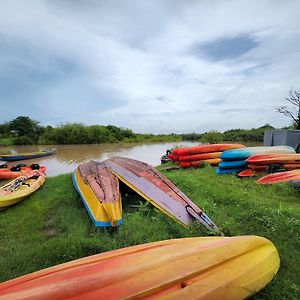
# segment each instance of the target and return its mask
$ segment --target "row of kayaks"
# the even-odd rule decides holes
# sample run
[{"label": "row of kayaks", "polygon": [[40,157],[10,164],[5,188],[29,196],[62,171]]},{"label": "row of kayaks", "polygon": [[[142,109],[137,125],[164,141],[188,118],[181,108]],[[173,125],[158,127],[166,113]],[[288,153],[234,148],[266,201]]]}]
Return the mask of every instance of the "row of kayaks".
[{"label": "row of kayaks", "polygon": [[289,180],[289,178],[293,178],[297,181],[298,171],[300,168],[300,154],[296,154],[294,149],[289,146],[278,146],[246,147],[240,144],[212,144],[208,145],[202,145],[190,147],[175,148],[168,152],[168,158],[172,160],[176,165],[180,165],[182,167],[198,167],[205,163],[218,166],[216,169],[216,174],[238,174],[239,177],[248,177],[257,175],[265,172],[269,173],[278,172],[283,172],[283,175],[266,175],[262,180],[258,180],[257,183],[272,183]]}]

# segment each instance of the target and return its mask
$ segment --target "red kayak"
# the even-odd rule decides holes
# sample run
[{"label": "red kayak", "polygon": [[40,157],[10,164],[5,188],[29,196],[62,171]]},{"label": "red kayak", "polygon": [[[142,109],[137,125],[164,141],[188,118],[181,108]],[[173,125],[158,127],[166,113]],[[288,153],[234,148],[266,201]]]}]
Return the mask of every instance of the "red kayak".
[{"label": "red kayak", "polygon": [[219,158],[222,152],[212,152],[210,153],[205,153],[189,155],[180,155],[179,160],[182,161],[196,161],[208,159],[215,158]]},{"label": "red kayak", "polygon": [[190,147],[180,148],[176,148],[172,150],[172,154],[175,155],[189,155],[202,153],[215,152],[219,152],[231,149],[237,149],[245,147],[244,145],[240,144],[210,144],[208,145],[202,145]]},{"label": "red kayak", "polygon": [[21,165],[14,166],[10,166],[4,165],[0,166],[0,181],[1,179],[3,180],[14,179],[20,176],[24,176],[34,170],[39,170],[43,172],[43,174],[46,170],[47,169],[43,166],[39,166],[38,164],[34,164],[30,166],[28,166],[23,164],[19,164]]},{"label": "red kayak", "polygon": [[263,165],[290,163],[300,163],[300,154],[257,154],[259,155],[254,155],[249,157],[246,161],[247,163],[256,164],[265,164]]},{"label": "red kayak", "polygon": [[256,181],[257,184],[270,184],[282,182],[291,181],[300,181],[300,170],[292,170],[294,171],[289,171],[276,173],[265,176],[261,178]]}]

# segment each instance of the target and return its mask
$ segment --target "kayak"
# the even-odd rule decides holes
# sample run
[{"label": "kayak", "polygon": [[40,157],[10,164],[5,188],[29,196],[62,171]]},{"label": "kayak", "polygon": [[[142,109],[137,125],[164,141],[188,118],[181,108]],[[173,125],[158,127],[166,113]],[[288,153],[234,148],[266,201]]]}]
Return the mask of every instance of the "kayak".
[{"label": "kayak", "polygon": [[299,163],[300,165],[300,154],[272,154],[274,155],[266,154],[262,154],[260,155],[255,155],[251,156],[246,160],[248,163],[255,164],[279,164],[290,163],[295,164]]},{"label": "kayak", "polygon": [[217,234],[223,234],[220,230],[207,215],[168,179],[147,163],[123,157],[115,157],[104,161],[105,165],[125,184],[145,199],[164,213],[175,220],[183,226],[189,226],[192,222],[195,219],[208,229]]},{"label": "kayak", "polygon": [[211,165],[218,165],[221,161],[221,159],[217,158],[211,158],[213,159],[209,159],[197,161],[184,161],[180,162],[180,166],[185,168],[192,167],[198,167],[206,163],[207,163]]},{"label": "kayak", "polygon": [[241,168],[245,167],[247,164],[245,160],[237,160],[235,161],[222,161],[219,163],[219,167],[223,169]]},{"label": "kayak", "polygon": [[291,170],[300,169],[300,163],[286,163],[282,165],[282,168],[287,170]]},{"label": "kayak", "polygon": [[0,154],[0,160],[9,161],[14,161],[28,159],[35,158],[52,155],[54,152],[54,150],[45,150],[41,151],[28,153],[22,153],[15,155],[8,155]]},{"label": "kayak", "polygon": [[180,155],[179,158],[180,161],[198,161],[208,159],[215,158],[219,158],[222,152],[212,152],[210,153],[205,153],[189,155]]},{"label": "kayak", "polygon": [[232,168],[224,169],[219,167],[217,168],[216,169],[216,174],[234,174],[239,173],[243,170],[245,169],[243,168]]},{"label": "kayak", "polygon": [[119,184],[118,180],[108,169],[103,163],[98,163],[94,161],[90,161],[83,164],[79,165],[72,175],[73,184],[78,192],[94,224],[98,227],[107,227],[112,226],[114,227],[122,224],[122,209],[121,198],[119,190]]},{"label": "kayak", "polygon": [[288,171],[270,174],[265,176],[261,178],[256,181],[257,184],[270,184],[282,182],[291,181],[300,181],[300,170],[291,170],[293,171]]},{"label": "kayak", "polygon": [[256,176],[258,171],[256,171],[252,169],[247,168],[247,169],[244,170],[238,173],[238,177],[251,177]]},{"label": "kayak", "polygon": [[231,150],[227,150],[223,152],[219,157],[223,160],[244,160],[251,156],[255,154],[274,153],[281,153],[286,154],[291,153],[295,154],[295,150],[292,147],[288,146],[268,146],[262,147],[264,146],[260,147],[248,147],[239,149]]},{"label": "kayak", "polygon": [[35,170],[25,176],[21,176],[12,181],[5,185],[0,188],[0,209],[3,209],[7,207],[15,204],[21,201],[33,193],[42,186],[45,181],[45,175],[42,171]]},{"label": "kayak", "polygon": [[188,147],[180,148],[176,148],[172,150],[172,154],[175,155],[189,155],[202,153],[213,152],[219,152],[230,149],[236,149],[240,148],[245,147],[244,145],[240,144],[211,144],[207,145],[203,145]]},{"label": "kayak", "polygon": [[40,170],[40,171],[45,173],[46,169],[44,166],[39,166],[38,164],[34,164],[30,166],[27,166],[22,164],[22,165],[13,166],[9,166],[5,165],[0,166],[0,180],[5,180],[17,178],[17,177],[26,175],[32,171],[33,170]]},{"label": "kayak", "polygon": [[0,284],[0,299],[10,300],[53,299],[57,300],[68,299],[197,299],[201,300],[214,299],[234,300],[248,298],[263,288],[274,278],[280,267],[280,259],[276,248],[269,240],[256,236],[238,236],[236,237],[200,237],[169,240],[149,243],[116,250],[83,258],[38,271]]}]

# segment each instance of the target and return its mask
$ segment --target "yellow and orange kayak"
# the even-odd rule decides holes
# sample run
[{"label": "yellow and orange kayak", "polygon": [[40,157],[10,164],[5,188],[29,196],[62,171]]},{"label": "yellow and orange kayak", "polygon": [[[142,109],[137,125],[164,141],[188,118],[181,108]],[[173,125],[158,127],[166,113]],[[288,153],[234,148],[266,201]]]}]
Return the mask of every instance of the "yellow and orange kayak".
[{"label": "yellow and orange kayak", "polygon": [[204,153],[189,155],[180,155],[179,158],[180,161],[198,161],[207,159],[218,158],[221,156],[219,155],[223,152],[213,152],[209,153]]},{"label": "yellow and orange kayak", "polygon": [[185,168],[192,167],[197,167],[204,163],[207,163],[211,165],[218,165],[221,161],[221,159],[219,158],[210,158],[212,159],[208,159],[196,161],[184,161],[180,162],[180,166]]},{"label": "yellow and orange kayak", "polygon": [[289,171],[276,173],[267,175],[257,180],[256,183],[261,184],[270,184],[282,182],[291,181],[300,181],[300,170],[298,169],[299,170],[295,170]]},{"label": "yellow and orange kayak", "polygon": [[19,202],[29,196],[42,186],[45,181],[45,175],[42,171],[35,170],[25,176],[21,176],[12,181],[0,188],[0,209],[3,209]]},{"label": "yellow and orange kayak", "polygon": [[84,258],[59,265],[17,278],[0,284],[0,299],[15,300],[49,299],[53,300],[68,299],[168,299],[225,299],[231,300],[247,298],[263,288],[271,281],[279,269],[280,261],[278,253],[274,245],[266,239],[258,236],[241,236],[237,237],[200,237],[169,240],[145,244],[112,251]]}]

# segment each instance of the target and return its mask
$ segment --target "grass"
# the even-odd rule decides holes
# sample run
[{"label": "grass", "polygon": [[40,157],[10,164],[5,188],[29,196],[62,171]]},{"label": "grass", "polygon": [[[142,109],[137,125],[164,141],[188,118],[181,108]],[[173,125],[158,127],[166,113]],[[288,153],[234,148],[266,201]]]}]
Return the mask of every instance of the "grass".
[{"label": "grass", "polygon": [[[106,229],[94,227],[82,203],[72,185],[70,174],[49,178],[44,186],[28,199],[17,205],[1,212],[0,217],[0,281],[3,281],[47,267],[89,255],[123,247],[160,240],[181,237],[204,236],[210,234],[199,225],[195,224],[189,228],[182,227],[133,193],[128,188],[121,184],[121,190],[123,197],[123,218],[124,224],[114,231]],[[203,169],[193,169],[164,171],[167,176],[217,223],[228,236],[243,235],[259,235],[270,239],[278,249],[281,259],[281,268],[275,279],[264,289],[251,298],[253,299],[300,299],[299,268],[300,247],[299,242],[300,222],[299,193],[287,184],[281,184],[270,186],[256,185],[253,179],[239,179],[234,176],[226,175],[215,175],[213,168],[207,167]]]}]

